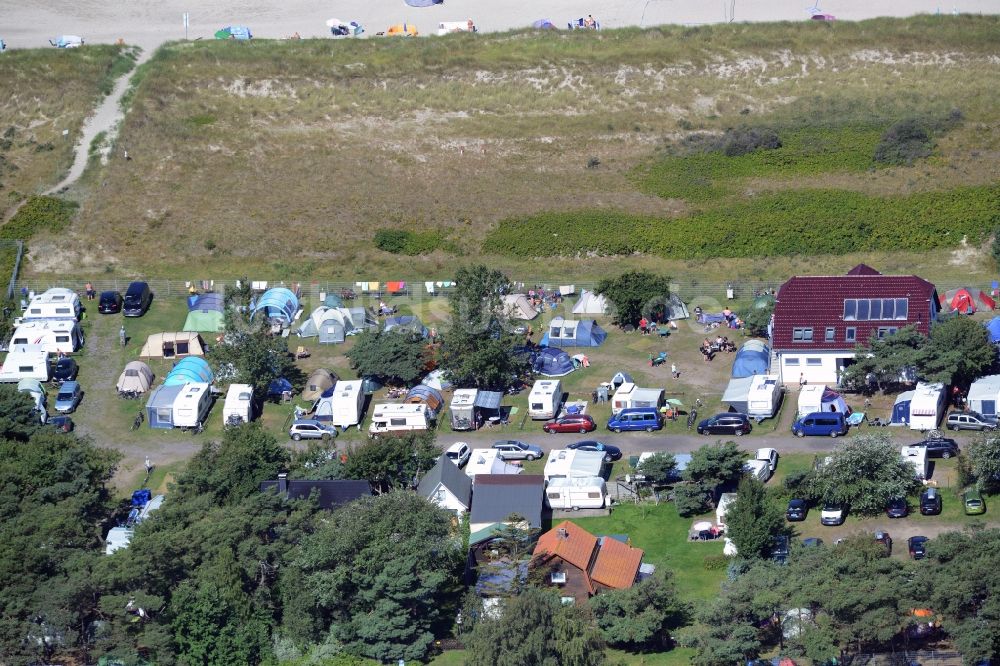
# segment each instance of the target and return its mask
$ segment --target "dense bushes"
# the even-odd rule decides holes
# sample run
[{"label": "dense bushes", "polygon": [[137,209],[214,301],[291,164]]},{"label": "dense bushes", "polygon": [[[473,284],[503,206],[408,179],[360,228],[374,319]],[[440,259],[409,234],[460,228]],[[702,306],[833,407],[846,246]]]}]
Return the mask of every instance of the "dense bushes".
[{"label": "dense bushes", "polygon": [[22,206],[9,222],[0,228],[0,239],[19,240],[25,240],[31,238],[37,231],[44,230],[56,232],[63,230],[68,226],[78,205],[75,203],[47,196],[32,196]]},{"label": "dense bushes", "polygon": [[429,253],[437,249],[445,247],[446,243],[444,237],[438,232],[417,232],[393,229],[384,229],[376,232],[374,238],[374,242],[377,248],[390,253],[412,256]]},{"label": "dense bushes", "polygon": [[933,142],[927,129],[917,119],[905,119],[894,124],[884,133],[875,151],[874,158],[877,163],[891,165],[912,165],[915,161],[929,156],[933,148]]},{"label": "dense bushes", "polygon": [[741,128],[730,129],[724,134],[721,148],[723,153],[728,157],[736,157],[746,155],[759,150],[774,150],[782,147],[782,142],[774,130],[767,128],[739,127]]},{"label": "dense bushes", "polygon": [[734,203],[679,219],[647,217],[615,211],[554,212],[505,220],[485,238],[484,250],[489,253],[529,257],[568,256],[590,253],[602,255],[653,254],[681,259],[826,254],[843,254],[862,251],[918,251],[957,246],[965,236],[970,244],[980,245],[1000,223],[1000,186],[994,185],[915,194],[907,197],[871,197],[854,192],[821,190],[791,191],[760,196],[745,203]]}]

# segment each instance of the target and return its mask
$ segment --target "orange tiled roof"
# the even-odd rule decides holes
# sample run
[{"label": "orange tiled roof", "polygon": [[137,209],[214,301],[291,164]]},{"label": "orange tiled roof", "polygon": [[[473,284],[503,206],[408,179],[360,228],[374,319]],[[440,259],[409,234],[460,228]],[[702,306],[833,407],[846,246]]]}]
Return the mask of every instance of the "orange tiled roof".
[{"label": "orange tiled roof", "polygon": [[[598,538],[569,521],[564,521],[547,532],[540,537],[534,550],[534,556],[558,557],[572,565],[587,572],[595,549],[598,543]],[[560,536],[561,530],[566,534],[564,538]]]},{"label": "orange tiled roof", "polygon": [[629,546],[610,537],[604,537],[599,549],[597,556],[590,574],[591,578],[596,582],[614,589],[625,589],[632,586],[637,576],[644,552],[640,549]]}]

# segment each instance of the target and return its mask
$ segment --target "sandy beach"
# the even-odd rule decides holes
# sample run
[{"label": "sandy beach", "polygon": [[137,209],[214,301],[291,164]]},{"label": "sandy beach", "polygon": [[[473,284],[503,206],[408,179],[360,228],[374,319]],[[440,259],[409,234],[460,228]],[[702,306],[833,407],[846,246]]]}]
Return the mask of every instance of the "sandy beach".
[{"label": "sandy beach", "polygon": [[882,16],[905,16],[923,13],[997,13],[1000,9],[998,0],[731,0],[595,0],[586,3],[575,0],[498,0],[488,3],[478,0],[453,0],[428,8],[411,8],[401,0],[369,0],[361,2],[302,0],[221,0],[201,3],[189,0],[1,0],[0,5],[0,35],[12,49],[47,46],[49,38],[62,34],[76,34],[93,43],[111,43],[120,38],[149,50],[166,41],[186,38],[182,14],[189,12],[188,39],[211,38],[215,30],[230,23],[248,25],[257,38],[283,38],[297,32],[302,37],[330,37],[324,21],[332,17],[362,23],[369,37],[395,23],[406,22],[416,26],[421,35],[434,34],[439,22],[473,19],[480,31],[502,31],[529,26],[535,20],[546,18],[562,29],[571,20],[591,14],[606,28],[667,24],[704,24],[726,22],[807,21],[814,8],[839,20],[859,20]]}]

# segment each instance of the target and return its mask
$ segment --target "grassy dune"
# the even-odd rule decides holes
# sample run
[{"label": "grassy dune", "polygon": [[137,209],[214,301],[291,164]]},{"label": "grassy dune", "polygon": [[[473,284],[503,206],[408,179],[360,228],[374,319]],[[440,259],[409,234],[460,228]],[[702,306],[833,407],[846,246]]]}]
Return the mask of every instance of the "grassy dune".
[{"label": "grassy dune", "polygon": [[[361,275],[448,276],[457,263],[481,258],[528,276],[599,276],[622,265],[616,257],[595,257],[587,243],[567,242],[567,252],[513,250],[493,240],[497,234],[552,234],[544,225],[519,230],[508,225],[568,215],[567,235],[578,225],[602,226],[605,235],[643,234],[643,226],[618,225],[619,220],[653,220],[652,226],[696,225],[708,215],[725,239],[727,219],[736,224],[799,190],[821,190],[848,208],[858,201],[877,210],[879,198],[907,203],[965,186],[985,193],[976,206],[994,203],[1000,174],[998,114],[1000,20],[945,16],[824,25],[814,22],[547,34],[458,35],[441,39],[225,43],[197,42],[168,45],[149,62],[121,131],[134,159],[93,171],[75,196],[83,203],[67,244],[33,253],[35,272],[107,270],[185,277],[193,274],[346,277]],[[967,222],[945,242],[908,246],[906,254],[870,242],[837,248],[853,254],[806,261],[810,270],[837,270],[860,257],[879,265],[928,266],[928,277],[985,273],[988,261],[975,251],[984,219]],[[935,138],[934,155],[909,167],[872,168],[869,153],[883,130],[902,116],[940,117],[958,107],[964,122]],[[747,258],[706,265],[704,252],[684,253],[641,237],[629,262],[712,279],[781,275],[795,269],[796,261]],[[783,153],[732,161],[677,150],[691,133],[716,133],[741,124],[775,127],[784,138]],[[441,248],[418,256],[394,255],[373,246],[379,228],[436,233]],[[783,220],[762,220],[756,234]],[[965,234],[971,246],[953,254]],[[566,254],[539,262],[537,255]]]},{"label": "grassy dune", "polygon": [[5,221],[11,208],[23,198],[56,184],[70,166],[74,147],[81,126],[101,97],[109,93],[116,77],[131,67],[132,60],[122,47],[102,45],[68,50],[47,49],[13,50],[0,56],[0,90],[5,91],[0,107],[0,221]]}]

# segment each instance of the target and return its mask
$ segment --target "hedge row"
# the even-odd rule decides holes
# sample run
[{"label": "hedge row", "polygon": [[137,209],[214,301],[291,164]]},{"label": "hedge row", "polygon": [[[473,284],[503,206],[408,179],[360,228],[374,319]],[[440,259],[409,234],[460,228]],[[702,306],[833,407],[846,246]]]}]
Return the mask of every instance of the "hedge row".
[{"label": "hedge row", "polygon": [[601,255],[653,254],[683,259],[831,254],[843,254],[862,251],[918,251],[957,246],[965,236],[970,244],[982,244],[1000,223],[1000,186],[994,185],[887,198],[873,197],[853,192],[822,190],[791,191],[760,196],[743,203],[735,203],[680,219],[647,217],[616,211],[549,212],[529,217],[503,220],[485,239],[484,252],[525,257],[570,256],[591,253]]},{"label": "hedge row", "polygon": [[61,231],[69,225],[78,206],[76,203],[48,196],[31,196],[8,222],[0,227],[0,239],[17,240],[28,240],[38,231],[45,230],[56,232]]}]

